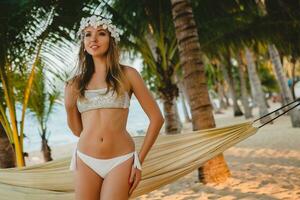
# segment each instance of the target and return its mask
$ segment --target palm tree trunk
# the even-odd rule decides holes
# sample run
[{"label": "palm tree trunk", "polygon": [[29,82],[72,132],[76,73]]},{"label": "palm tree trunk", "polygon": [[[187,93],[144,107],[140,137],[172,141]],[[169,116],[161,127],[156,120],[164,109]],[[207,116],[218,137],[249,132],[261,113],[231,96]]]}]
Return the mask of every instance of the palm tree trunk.
[{"label": "palm tree trunk", "polygon": [[218,96],[220,104],[220,108],[223,109],[227,109],[228,106],[226,101],[224,101],[225,97],[223,84],[222,84],[219,82],[217,82],[217,86]]},{"label": "palm tree trunk", "polygon": [[[273,69],[279,83],[280,88],[283,99],[283,103],[285,104],[289,103],[293,101],[293,97],[291,92],[288,86],[287,81],[287,80],[284,73],[283,68],[279,55],[279,53],[275,45],[273,43],[272,45],[268,45],[269,54],[273,64]],[[291,118],[292,126],[295,127],[300,127],[300,111],[296,109],[294,109],[290,111],[289,112]]]},{"label": "palm tree trunk", "polygon": [[42,150],[45,163],[46,162],[51,161],[53,160],[51,154],[51,149],[49,145],[48,146],[48,141],[45,137],[45,134],[42,138]]},{"label": "palm tree trunk", "polygon": [[9,140],[1,123],[0,124],[0,168],[11,168],[16,167],[16,163],[15,154],[12,146]]},{"label": "palm tree trunk", "polygon": [[220,107],[221,111],[223,109],[227,109],[229,105],[228,102],[228,98],[226,96],[224,86],[224,79],[221,78],[221,73],[218,72],[222,71],[220,69],[220,64],[216,64],[217,73],[218,75],[216,77],[216,81],[218,97],[220,103]]},{"label": "palm tree trunk", "polygon": [[294,100],[296,99],[295,92],[296,75],[296,60],[294,56],[292,55],[291,61],[292,65],[292,81],[291,88],[292,96]]},{"label": "palm tree trunk", "polygon": [[181,97],[183,111],[184,115],[184,122],[191,122],[190,115],[189,117],[188,110],[186,104],[186,100],[185,95],[186,97],[186,92],[181,81],[178,82],[179,93],[180,99]]},{"label": "palm tree trunk", "polygon": [[228,85],[231,96],[233,102],[233,106],[234,116],[239,116],[243,115],[243,114],[238,104],[236,95],[235,86],[233,78],[231,71],[231,69],[229,61],[228,60],[227,65],[221,67],[221,69],[223,73],[224,78]]},{"label": "palm tree trunk", "polygon": [[246,85],[246,81],[244,69],[244,65],[241,59],[241,55],[239,54],[237,57],[238,62],[239,64],[239,68],[238,66],[240,81],[241,85],[241,89],[242,103],[244,108],[245,118],[248,119],[252,117],[253,117],[251,107],[250,109],[248,98],[248,93]]},{"label": "palm tree trunk", "polygon": [[[208,91],[200,47],[196,24],[194,19],[191,4],[186,0],[171,0],[172,6],[172,12],[180,56],[180,62],[183,69],[183,84],[186,89],[192,117],[193,130],[205,129],[215,127],[215,122],[212,110],[212,106],[209,97]],[[226,180],[231,175],[222,153],[207,162],[201,167],[198,169],[199,175],[199,180],[204,183],[213,182],[221,182]]]},{"label": "palm tree trunk", "polygon": [[227,92],[226,94],[225,89],[226,88],[222,87],[225,100],[226,105],[227,107],[226,108],[230,106],[229,98]]},{"label": "palm tree trunk", "polygon": [[174,97],[171,101],[167,99],[163,99],[164,116],[165,120],[165,133],[168,134],[173,134],[180,133],[182,127],[178,112],[176,101],[176,100]]},{"label": "palm tree trunk", "polygon": [[[250,82],[252,95],[255,102],[259,108],[259,115],[262,116],[268,113],[267,105],[265,99],[265,95],[263,91],[262,90],[262,86],[256,70],[256,67],[253,58],[252,54],[248,48],[246,46],[245,50],[246,54],[247,68]],[[267,117],[260,119],[261,123],[263,123],[270,119]]]}]

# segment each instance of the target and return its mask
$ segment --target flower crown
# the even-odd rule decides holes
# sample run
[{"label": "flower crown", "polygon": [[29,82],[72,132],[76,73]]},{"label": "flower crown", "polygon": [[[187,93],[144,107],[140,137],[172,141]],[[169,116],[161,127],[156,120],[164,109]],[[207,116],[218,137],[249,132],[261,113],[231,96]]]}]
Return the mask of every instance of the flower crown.
[{"label": "flower crown", "polygon": [[103,29],[108,29],[108,30],[111,34],[111,35],[115,40],[116,42],[120,41],[121,30],[119,29],[114,25],[113,25],[111,20],[109,19],[104,19],[100,17],[93,15],[93,16],[85,18],[82,18],[81,22],[80,23],[80,27],[77,33],[78,36],[82,36],[83,35],[83,31],[86,27],[91,26],[92,26],[95,28],[97,28],[97,26],[102,26]]}]

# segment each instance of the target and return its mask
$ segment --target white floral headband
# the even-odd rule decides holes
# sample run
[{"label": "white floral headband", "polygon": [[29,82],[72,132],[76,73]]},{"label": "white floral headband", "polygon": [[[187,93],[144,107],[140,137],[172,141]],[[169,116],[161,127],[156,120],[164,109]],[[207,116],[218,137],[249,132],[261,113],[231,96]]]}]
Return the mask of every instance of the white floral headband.
[{"label": "white floral headband", "polygon": [[116,27],[116,26],[112,24],[112,21],[108,19],[104,19],[100,17],[93,15],[93,16],[85,18],[82,19],[80,23],[80,27],[77,33],[78,36],[82,36],[83,32],[84,29],[89,26],[93,26],[95,28],[99,27],[97,26],[102,26],[103,29],[108,29],[108,30],[111,34],[111,35],[115,40],[116,42],[120,41],[120,35],[122,34],[121,30]]}]

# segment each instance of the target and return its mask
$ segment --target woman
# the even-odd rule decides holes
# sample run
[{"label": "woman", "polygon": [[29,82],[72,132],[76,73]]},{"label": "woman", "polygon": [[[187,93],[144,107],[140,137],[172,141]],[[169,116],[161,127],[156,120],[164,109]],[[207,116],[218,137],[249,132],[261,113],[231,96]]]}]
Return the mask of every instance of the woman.
[{"label": "woman", "polygon": [[[81,36],[81,45],[79,53],[78,72],[66,85],[65,90],[65,104],[68,125],[71,130],[79,139],[77,146],[74,152],[70,167],[75,172],[75,196],[77,200],[115,200],[128,199],[138,184],[141,179],[141,166],[147,154],[154,143],[164,122],[164,119],[156,102],[145,85],[143,80],[135,68],[119,64],[119,55],[117,45],[119,38],[120,31],[107,20],[94,16],[81,20],[81,26],[79,32]],[[136,97],[149,118],[150,122],[145,138],[139,153],[135,152],[135,145],[133,140],[127,131],[126,126],[129,109],[130,100],[133,93]]]}]

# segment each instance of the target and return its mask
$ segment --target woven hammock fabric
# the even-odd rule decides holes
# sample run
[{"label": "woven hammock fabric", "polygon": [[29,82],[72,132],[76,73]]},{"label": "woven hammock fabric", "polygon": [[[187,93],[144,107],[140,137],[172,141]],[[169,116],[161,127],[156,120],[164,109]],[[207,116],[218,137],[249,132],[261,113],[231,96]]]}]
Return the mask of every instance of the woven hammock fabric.
[{"label": "woven hammock fabric", "polygon": [[[133,198],[150,192],[174,181],[197,169],[205,162],[223,152],[237,143],[247,138],[256,133],[258,129],[252,125],[252,121],[219,128],[215,128],[197,131],[192,131],[174,135],[159,135],[153,146],[143,163],[142,179],[137,187],[134,191],[131,197]],[[0,169],[0,200],[10,200],[14,199],[19,200],[69,200],[74,199],[74,181],[73,172],[69,171],[69,167],[71,156],[49,162],[21,168]],[[144,136],[133,137],[138,151],[141,147]]]}]

